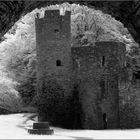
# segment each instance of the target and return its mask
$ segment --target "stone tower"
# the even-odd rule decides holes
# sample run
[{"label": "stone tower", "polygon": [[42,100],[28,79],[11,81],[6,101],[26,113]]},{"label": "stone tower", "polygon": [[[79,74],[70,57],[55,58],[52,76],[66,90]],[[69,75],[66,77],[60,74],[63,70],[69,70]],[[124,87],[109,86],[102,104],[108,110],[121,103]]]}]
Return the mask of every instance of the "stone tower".
[{"label": "stone tower", "polygon": [[[39,18],[39,16],[35,19],[36,29],[36,40],[37,58],[38,62],[37,69],[37,92],[38,94],[42,94],[42,89],[44,84],[48,81],[55,82],[60,85],[65,92],[62,93],[68,93],[70,80],[71,62],[71,49],[70,45],[71,41],[71,26],[70,22],[71,18],[71,13],[70,11],[66,11],[64,15],[60,15],[60,11],[58,10],[46,10],[43,18]],[[61,95],[64,96],[66,95]]]}]

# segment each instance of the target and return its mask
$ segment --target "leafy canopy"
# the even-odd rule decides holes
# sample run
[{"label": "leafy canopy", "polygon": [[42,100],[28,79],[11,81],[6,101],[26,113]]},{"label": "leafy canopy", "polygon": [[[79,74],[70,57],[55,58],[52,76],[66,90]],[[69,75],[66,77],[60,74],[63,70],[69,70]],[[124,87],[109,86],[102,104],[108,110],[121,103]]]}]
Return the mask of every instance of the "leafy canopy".
[{"label": "leafy canopy", "polygon": [[[73,45],[80,45],[78,46],[93,44],[97,41],[107,41],[111,40],[123,42],[126,44],[127,49],[127,53],[130,59],[133,58],[137,60],[139,59],[139,54],[136,54],[135,48],[138,48],[138,44],[134,40],[128,31],[121,22],[118,21],[114,18],[109,15],[102,12],[102,11],[89,8],[87,6],[83,6],[75,4],[64,3],[60,5],[54,5],[39,9],[34,10],[23,17],[18,21],[14,25],[5,36],[6,39],[0,45],[0,65],[1,69],[0,72],[3,72],[5,75],[5,81],[9,81],[12,82],[8,84],[6,89],[4,82],[0,84],[1,88],[0,94],[0,98],[4,98],[2,96],[3,90],[8,91],[10,97],[14,92],[15,96],[18,92],[26,104],[30,102],[35,94],[36,90],[36,49],[35,26],[35,21],[36,13],[39,13],[41,19],[44,15],[44,11],[50,9],[60,9],[62,14],[64,10],[71,10],[71,32],[72,36],[71,43]],[[16,87],[14,85],[16,81]],[[0,74],[1,80],[2,78]],[[132,54],[133,51],[133,56]],[[131,66],[134,67],[136,66]]]}]

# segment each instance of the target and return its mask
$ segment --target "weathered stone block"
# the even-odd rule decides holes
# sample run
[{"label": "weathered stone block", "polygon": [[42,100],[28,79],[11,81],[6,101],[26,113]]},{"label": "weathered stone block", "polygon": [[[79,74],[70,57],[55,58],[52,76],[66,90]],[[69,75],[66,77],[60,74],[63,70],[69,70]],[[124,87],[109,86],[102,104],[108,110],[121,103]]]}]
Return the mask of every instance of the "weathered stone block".
[{"label": "weathered stone block", "polygon": [[54,133],[53,129],[28,129],[28,133],[30,134],[43,135],[50,135],[54,134]]}]

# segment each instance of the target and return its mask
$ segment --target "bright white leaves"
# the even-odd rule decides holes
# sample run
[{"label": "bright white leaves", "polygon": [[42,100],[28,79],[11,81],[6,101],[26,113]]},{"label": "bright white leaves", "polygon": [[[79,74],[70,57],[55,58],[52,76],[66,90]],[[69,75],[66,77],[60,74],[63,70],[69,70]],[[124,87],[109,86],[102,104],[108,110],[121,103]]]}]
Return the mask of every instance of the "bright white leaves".
[{"label": "bright white leaves", "polygon": [[[48,9],[62,9],[62,13],[66,10],[70,11],[71,9],[71,25],[72,41],[72,45],[79,44],[79,46],[84,45],[94,44],[97,41],[106,41],[111,40],[120,41],[125,43],[127,47],[127,51],[129,52],[132,50],[133,46],[137,45],[132,37],[122,23],[114,19],[113,17],[98,10],[92,9],[85,6],[83,6],[75,4],[70,5],[69,3],[64,3],[61,5],[53,5],[39,9],[36,9],[26,15],[20,19],[15,24],[12,28],[5,36],[7,39],[3,42],[0,45],[0,74],[1,72],[0,77],[2,79],[0,82],[0,93],[1,99],[4,98],[3,93],[8,101],[12,98],[8,98],[13,94],[17,95],[17,91],[15,90],[15,86],[17,83],[15,84],[14,80],[10,78],[11,77],[16,77],[17,71],[19,75],[25,75],[26,78],[26,69],[31,69],[32,71],[32,67],[29,62],[26,68],[25,66],[20,64],[21,60],[28,59],[30,63],[31,61],[35,59],[36,55],[35,54],[36,47],[35,40],[35,19],[36,13],[39,13],[41,19],[42,18],[44,17],[44,11]],[[7,68],[9,66],[16,66],[15,69],[9,70],[9,72]],[[7,74],[11,74],[9,78]],[[7,93],[9,93],[9,97],[7,97]],[[26,55],[23,54],[28,54]]]}]

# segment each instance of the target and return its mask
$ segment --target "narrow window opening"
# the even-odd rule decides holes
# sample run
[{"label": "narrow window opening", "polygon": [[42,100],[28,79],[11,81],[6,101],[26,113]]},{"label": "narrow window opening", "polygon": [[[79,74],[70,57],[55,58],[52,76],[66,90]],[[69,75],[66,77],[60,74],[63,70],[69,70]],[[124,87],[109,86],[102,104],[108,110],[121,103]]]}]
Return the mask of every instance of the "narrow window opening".
[{"label": "narrow window opening", "polygon": [[102,56],[102,66],[106,65],[105,64],[105,56]]},{"label": "narrow window opening", "polygon": [[59,32],[59,29],[54,29],[54,32],[57,33]]},{"label": "narrow window opening", "polygon": [[106,90],[105,85],[106,87],[106,84],[104,80],[103,79],[100,83],[101,91],[101,99],[105,98]]},{"label": "narrow window opening", "polygon": [[56,60],[56,66],[62,66],[62,65],[60,60]]},{"label": "narrow window opening", "polygon": [[140,71],[136,71],[135,74],[133,71],[133,75],[135,79],[140,79]]},{"label": "narrow window opening", "polygon": [[105,112],[103,115],[103,121],[104,129],[107,129],[107,114]]}]

